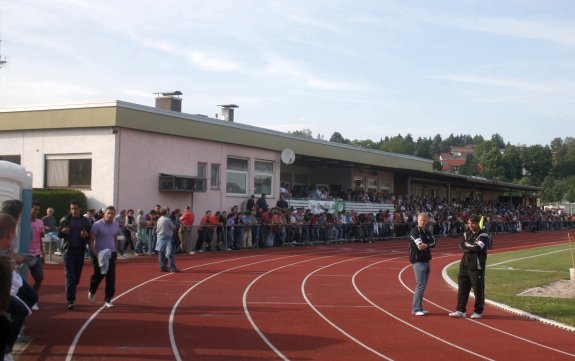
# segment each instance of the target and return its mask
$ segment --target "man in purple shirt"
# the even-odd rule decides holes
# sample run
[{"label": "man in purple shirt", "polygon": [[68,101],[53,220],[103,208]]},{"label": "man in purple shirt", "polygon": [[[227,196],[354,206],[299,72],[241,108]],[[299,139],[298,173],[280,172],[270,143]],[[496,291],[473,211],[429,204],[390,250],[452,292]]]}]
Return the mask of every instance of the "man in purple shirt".
[{"label": "man in purple shirt", "polygon": [[[115,307],[111,302],[115,292],[115,263],[117,258],[118,240],[118,236],[120,229],[119,225],[113,221],[117,211],[112,205],[105,209],[104,217],[100,220],[94,223],[90,232],[90,247],[94,272],[90,279],[89,296],[89,300],[92,304],[95,299],[95,294],[102,280],[106,278],[104,305],[107,308]],[[102,271],[105,264],[108,269]]]}]

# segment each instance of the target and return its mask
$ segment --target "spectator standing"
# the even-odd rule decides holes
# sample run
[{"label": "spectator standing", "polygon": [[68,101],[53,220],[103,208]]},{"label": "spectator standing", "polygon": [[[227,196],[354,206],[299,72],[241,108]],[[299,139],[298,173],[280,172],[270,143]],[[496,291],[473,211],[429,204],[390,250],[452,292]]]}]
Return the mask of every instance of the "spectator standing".
[{"label": "spectator standing", "polygon": [[226,223],[226,229],[227,233],[226,240],[226,244],[227,250],[232,250],[233,247],[235,250],[234,230],[235,226],[236,216],[235,214],[231,214],[227,216]]},{"label": "spectator standing", "polygon": [[[5,256],[0,256],[0,359],[4,361],[5,352],[9,347],[10,332],[12,324],[12,320],[8,313],[12,299],[10,293],[13,268],[13,261],[11,257]],[[0,215],[0,251],[7,251],[11,248],[12,242],[16,232],[16,220],[8,214],[1,212]],[[8,351],[11,353],[11,347]]]},{"label": "spectator standing", "polygon": [[[191,210],[191,206],[186,206],[184,212],[181,216],[179,220],[182,226],[180,228],[180,232],[181,250],[186,253],[190,250],[190,246],[192,231],[193,224],[195,220],[195,214]],[[193,252],[193,248],[191,251]]]},{"label": "spectator standing", "polygon": [[148,251],[147,225],[148,223],[142,209],[138,209],[138,214],[136,218],[137,233],[137,237],[136,250],[135,248],[136,255],[144,255],[144,249]]},{"label": "spectator standing", "polygon": [[53,253],[58,256],[62,255],[61,243],[62,245],[61,239],[58,235],[58,225],[56,219],[54,215],[54,209],[50,207],[46,211],[46,215],[41,219],[44,225],[44,232],[46,236],[50,237],[51,240],[56,242],[56,246],[57,250]]},{"label": "spectator standing", "polygon": [[[90,227],[91,229],[91,227],[95,221],[101,219],[103,216],[103,212],[99,211],[98,214],[102,214],[97,216],[95,209],[88,209],[84,215],[89,222]],[[89,245],[89,242],[86,242],[86,253],[85,257],[89,259],[91,257]]]},{"label": "spectator standing", "polygon": [[276,203],[276,207],[284,212],[285,212],[288,210],[289,206],[288,202],[284,199],[284,195],[282,194],[281,193],[278,200]]},{"label": "spectator standing", "polygon": [[105,300],[104,307],[113,309],[114,305],[111,301],[115,293],[115,270],[118,246],[118,234],[120,234],[120,226],[114,220],[116,213],[114,206],[110,206],[105,209],[104,218],[94,223],[91,229],[90,236],[90,248],[92,253],[93,273],[90,280],[89,292],[88,296],[90,303],[94,302],[96,293],[101,281],[105,278],[106,282],[105,293]]},{"label": "spectator standing", "polygon": [[474,312],[470,318],[479,319],[483,317],[484,305],[484,285],[485,268],[487,256],[487,247],[489,240],[488,234],[480,231],[479,226],[480,217],[476,215],[472,215],[468,221],[468,229],[464,232],[463,237],[460,242],[460,247],[463,251],[463,255],[460,264],[458,278],[458,289],[457,306],[456,310],[448,315],[455,318],[466,318],[466,307],[470,290],[473,289],[475,297]]},{"label": "spectator standing", "polygon": [[126,212],[125,225],[123,230],[124,238],[123,252],[124,256],[128,247],[128,245],[132,250],[135,254],[135,247],[133,241],[132,234],[136,225],[134,215],[134,209],[130,209]]},{"label": "spectator standing", "polygon": [[266,211],[268,210],[268,206],[266,198],[266,194],[262,193],[260,198],[256,201],[256,205],[257,207],[262,209],[262,211]]},{"label": "spectator standing", "polygon": [[206,250],[211,251],[212,231],[210,224],[212,216],[211,210],[207,210],[200,220],[200,224],[198,230],[198,240],[195,251],[201,252],[203,251],[204,243],[207,244]]},{"label": "spectator standing", "polygon": [[224,235],[224,230],[223,226],[225,225],[225,222],[222,222],[222,212],[218,211],[217,210],[213,216],[212,214],[211,222],[209,222],[215,226],[215,230],[216,246],[217,251],[223,251],[226,249],[224,244],[225,240]]},{"label": "spectator standing", "polygon": [[120,258],[125,258],[124,249],[123,247],[125,242],[125,238],[124,233],[126,226],[126,217],[127,213],[125,209],[122,209],[114,218],[114,222],[117,223],[120,229],[120,234],[118,234],[122,237],[118,237],[118,251],[120,254]]},{"label": "spectator standing", "polygon": [[432,256],[430,249],[435,247],[435,239],[427,227],[427,224],[429,219],[427,213],[420,213],[417,218],[417,226],[410,232],[409,243],[409,259],[412,264],[415,276],[416,282],[411,310],[412,314],[418,316],[423,316],[427,314],[422,305],[424,294],[427,284],[430,272],[430,263]]},{"label": "spectator standing", "polygon": [[[31,314],[31,308],[37,302],[38,298],[37,294],[15,269],[12,269],[10,283],[11,283],[8,309],[6,311],[9,316],[9,327],[8,332],[3,341],[6,342],[4,360],[13,360],[12,350],[16,341],[22,334],[26,318]],[[0,226],[8,228],[6,234],[10,235],[10,240],[4,238],[1,242],[0,251],[9,255],[13,264],[20,264],[24,261],[24,257],[19,254],[11,253],[16,231],[16,225],[20,219],[23,208],[23,203],[19,200],[13,199],[2,202],[0,217]]]},{"label": "spectator standing", "polygon": [[251,195],[250,199],[247,201],[246,206],[246,211],[249,211],[256,208],[257,207],[256,204],[255,195]]},{"label": "spectator standing", "polygon": [[33,201],[31,209],[31,221],[32,237],[29,244],[29,255],[26,259],[29,267],[31,277],[34,281],[33,287],[34,291],[38,292],[40,288],[44,278],[43,263],[44,265],[44,251],[42,245],[42,239],[45,227],[43,221],[38,218],[40,211],[40,204]]},{"label": "spectator standing", "polygon": [[242,236],[242,248],[253,248],[252,241],[252,226],[256,223],[255,214],[255,210],[250,211],[246,211],[241,217],[241,221],[243,229]]},{"label": "spectator standing", "polygon": [[84,264],[84,260],[87,244],[90,236],[91,224],[87,218],[81,215],[79,202],[72,200],[69,204],[69,214],[62,218],[60,222],[59,235],[63,240],[62,244],[63,258],[66,280],[66,299],[68,303],[68,309],[72,310],[75,305],[77,285],[79,284]]},{"label": "spectator standing", "polygon": [[[161,208],[160,215],[156,227],[157,238],[156,251],[158,251],[158,255],[161,272],[182,272],[176,268],[175,259],[175,245],[173,240],[173,236],[176,226],[172,220],[168,216],[170,211],[168,207]],[[168,266],[168,260],[169,262],[169,269]]]}]

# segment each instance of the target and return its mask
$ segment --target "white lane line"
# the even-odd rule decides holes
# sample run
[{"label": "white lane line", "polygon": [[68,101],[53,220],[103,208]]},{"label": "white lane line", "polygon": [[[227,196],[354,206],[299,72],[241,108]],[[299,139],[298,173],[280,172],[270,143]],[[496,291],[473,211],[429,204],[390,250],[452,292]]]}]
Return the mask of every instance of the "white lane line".
[{"label": "white lane line", "polygon": [[[76,348],[81,337],[85,331],[92,322],[104,308],[103,306],[98,309],[88,318],[77,332],[68,350],[65,361],[71,361],[74,354]],[[129,289],[117,296],[113,298],[112,303],[124,296],[138,289],[139,288],[152,282],[173,275],[171,274],[163,274],[153,278],[139,284]],[[228,262],[236,260],[240,260],[257,257],[261,257],[264,255],[251,255],[246,257],[236,258],[221,260],[198,265],[187,268],[183,270],[188,270],[221,263]],[[110,312],[114,312],[111,309]]]},{"label": "white lane line", "polygon": [[173,326],[175,315],[176,310],[179,305],[188,294],[197,287],[205,282],[222,274],[238,269],[262,263],[286,259],[304,255],[307,254],[297,254],[288,256],[278,257],[241,265],[223,270],[217,273],[211,275],[203,279],[185,291],[175,303],[171,311],[168,325],[169,329],[169,333],[170,343],[171,344],[175,359],[178,361],[182,361],[182,358],[177,347]]},{"label": "white lane line", "polygon": [[268,339],[257,325],[253,319],[249,311],[247,304],[247,295],[252,286],[263,277],[271,273],[284,268],[307,262],[319,260],[325,258],[334,257],[340,254],[331,255],[325,256],[309,259],[304,260],[290,264],[285,265],[275,268],[264,273],[253,280],[245,289],[243,294],[242,301],[244,312],[246,316],[252,327],[260,337],[277,356],[286,361],[290,360]]},{"label": "white lane line", "polygon": [[[301,256],[309,256],[309,253],[298,253],[298,254],[280,257],[273,258],[251,263],[249,264],[245,264],[227,269],[207,277],[200,281],[183,293],[181,297],[175,303],[170,314],[169,321],[169,333],[170,341],[174,355],[177,361],[181,361],[182,359],[180,354],[177,348],[177,344],[175,338],[173,327],[174,320],[176,311],[178,306],[187,295],[194,289],[201,284],[211,279],[224,273],[245,267],[257,264]],[[334,253],[334,255],[340,254],[344,253],[339,250],[333,250],[333,249],[329,251]],[[322,251],[323,252],[312,252],[315,253],[326,253]]]},{"label": "white lane line", "polygon": [[[367,345],[356,338],[338,326],[328,318],[313,305],[307,296],[305,291],[305,287],[307,282],[311,276],[320,271],[329,267],[339,264],[360,259],[370,257],[377,256],[381,256],[381,253],[376,255],[371,255],[362,257],[358,257],[337,262],[324,266],[308,274],[304,279],[301,286],[301,292],[304,298],[313,311],[317,314],[326,322],[332,327],[351,340],[362,347],[383,359],[389,360],[393,360],[393,359],[378,351]],[[383,261],[383,262],[401,258],[404,258],[404,256],[401,257],[391,258]]]},{"label": "white lane line", "polygon": [[[359,270],[353,275],[352,282],[356,292],[370,304],[384,313],[407,326],[412,328],[447,345],[458,349],[462,351],[473,355],[486,360],[494,360],[483,355],[477,353],[471,350],[458,345],[448,341],[442,338],[424,330],[405,320],[393,314],[392,313],[376,304],[361,292],[361,291],[357,285],[356,280],[357,275],[358,275],[365,270],[377,264],[385,262],[385,261],[379,261],[370,265],[368,265]],[[405,269],[405,268],[399,273],[401,274]],[[400,282],[404,283],[400,279]]]}]

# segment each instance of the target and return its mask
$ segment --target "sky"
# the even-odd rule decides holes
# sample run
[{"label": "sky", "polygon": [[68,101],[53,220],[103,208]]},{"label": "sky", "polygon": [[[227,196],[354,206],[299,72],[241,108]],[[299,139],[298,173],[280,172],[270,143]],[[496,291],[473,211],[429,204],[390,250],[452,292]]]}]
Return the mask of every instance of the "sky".
[{"label": "sky", "polygon": [[0,108],[91,103],[119,100],[154,107],[155,92],[182,91],[182,112],[212,116],[221,112],[219,104],[236,104],[235,122],[286,132],[306,129],[329,140],[334,131],[349,139],[378,141],[387,137],[412,135],[413,139],[464,134],[481,135],[488,140],[495,133],[512,145],[549,145],[554,138],[575,137],[575,0],[268,0],[113,0],[0,0],[0,56],[8,62],[0,70]]}]

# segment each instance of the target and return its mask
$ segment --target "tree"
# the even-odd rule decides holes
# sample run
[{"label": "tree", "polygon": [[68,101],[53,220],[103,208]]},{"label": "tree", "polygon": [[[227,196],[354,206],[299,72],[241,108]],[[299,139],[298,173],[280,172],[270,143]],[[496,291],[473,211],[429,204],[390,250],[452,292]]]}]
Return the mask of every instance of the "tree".
[{"label": "tree", "polygon": [[491,138],[491,142],[492,142],[496,145],[498,149],[504,149],[505,147],[505,143],[502,137],[497,133],[495,134],[493,134]]},{"label": "tree", "polygon": [[464,165],[460,167],[459,173],[463,175],[478,175],[478,164],[476,159],[473,154],[467,154],[466,158],[465,163]]},{"label": "tree", "polygon": [[544,179],[550,172],[552,168],[552,154],[550,148],[547,146],[544,147],[540,145],[533,145],[523,149],[522,156],[523,165],[528,173],[530,181],[532,185],[540,185]]},{"label": "tree", "polygon": [[304,137],[313,139],[313,136],[311,131],[309,128],[305,128],[305,129],[293,131],[293,132],[288,131],[288,134]]},{"label": "tree", "polygon": [[500,151],[494,143],[491,143],[494,145],[483,154],[479,161],[483,169],[483,176],[488,179],[504,179],[505,175],[505,171]]},{"label": "tree", "polygon": [[348,139],[346,139],[337,131],[333,133],[329,140],[331,142],[341,143],[346,144],[350,144],[350,140]]},{"label": "tree", "polygon": [[414,150],[414,155],[424,158],[431,159],[433,158],[432,154],[433,144],[431,138],[418,138],[417,142],[415,143]]},{"label": "tree", "polygon": [[505,148],[502,158],[504,170],[504,180],[510,182],[517,181],[522,177],[522,173],[523,167],[519,149],[515,146],[509,145]]},{"label": "tree", "polygon": [[403,138],[400,133],[397,137],[392,138],[387,141],[384,141],[382,145],[380,146],[380,150],[390,152],[396,153],[413,155],[414,153],[413,149],[414,145],[410,134],[405,138]]},{"label": "tree", "polygon": [[560,145],[555,147],[554,161],[553,170],[553,174],[558,177],[567,177],[575,174],[575,142],[569,141],[568,142],[566,137],[566,141]]}]

